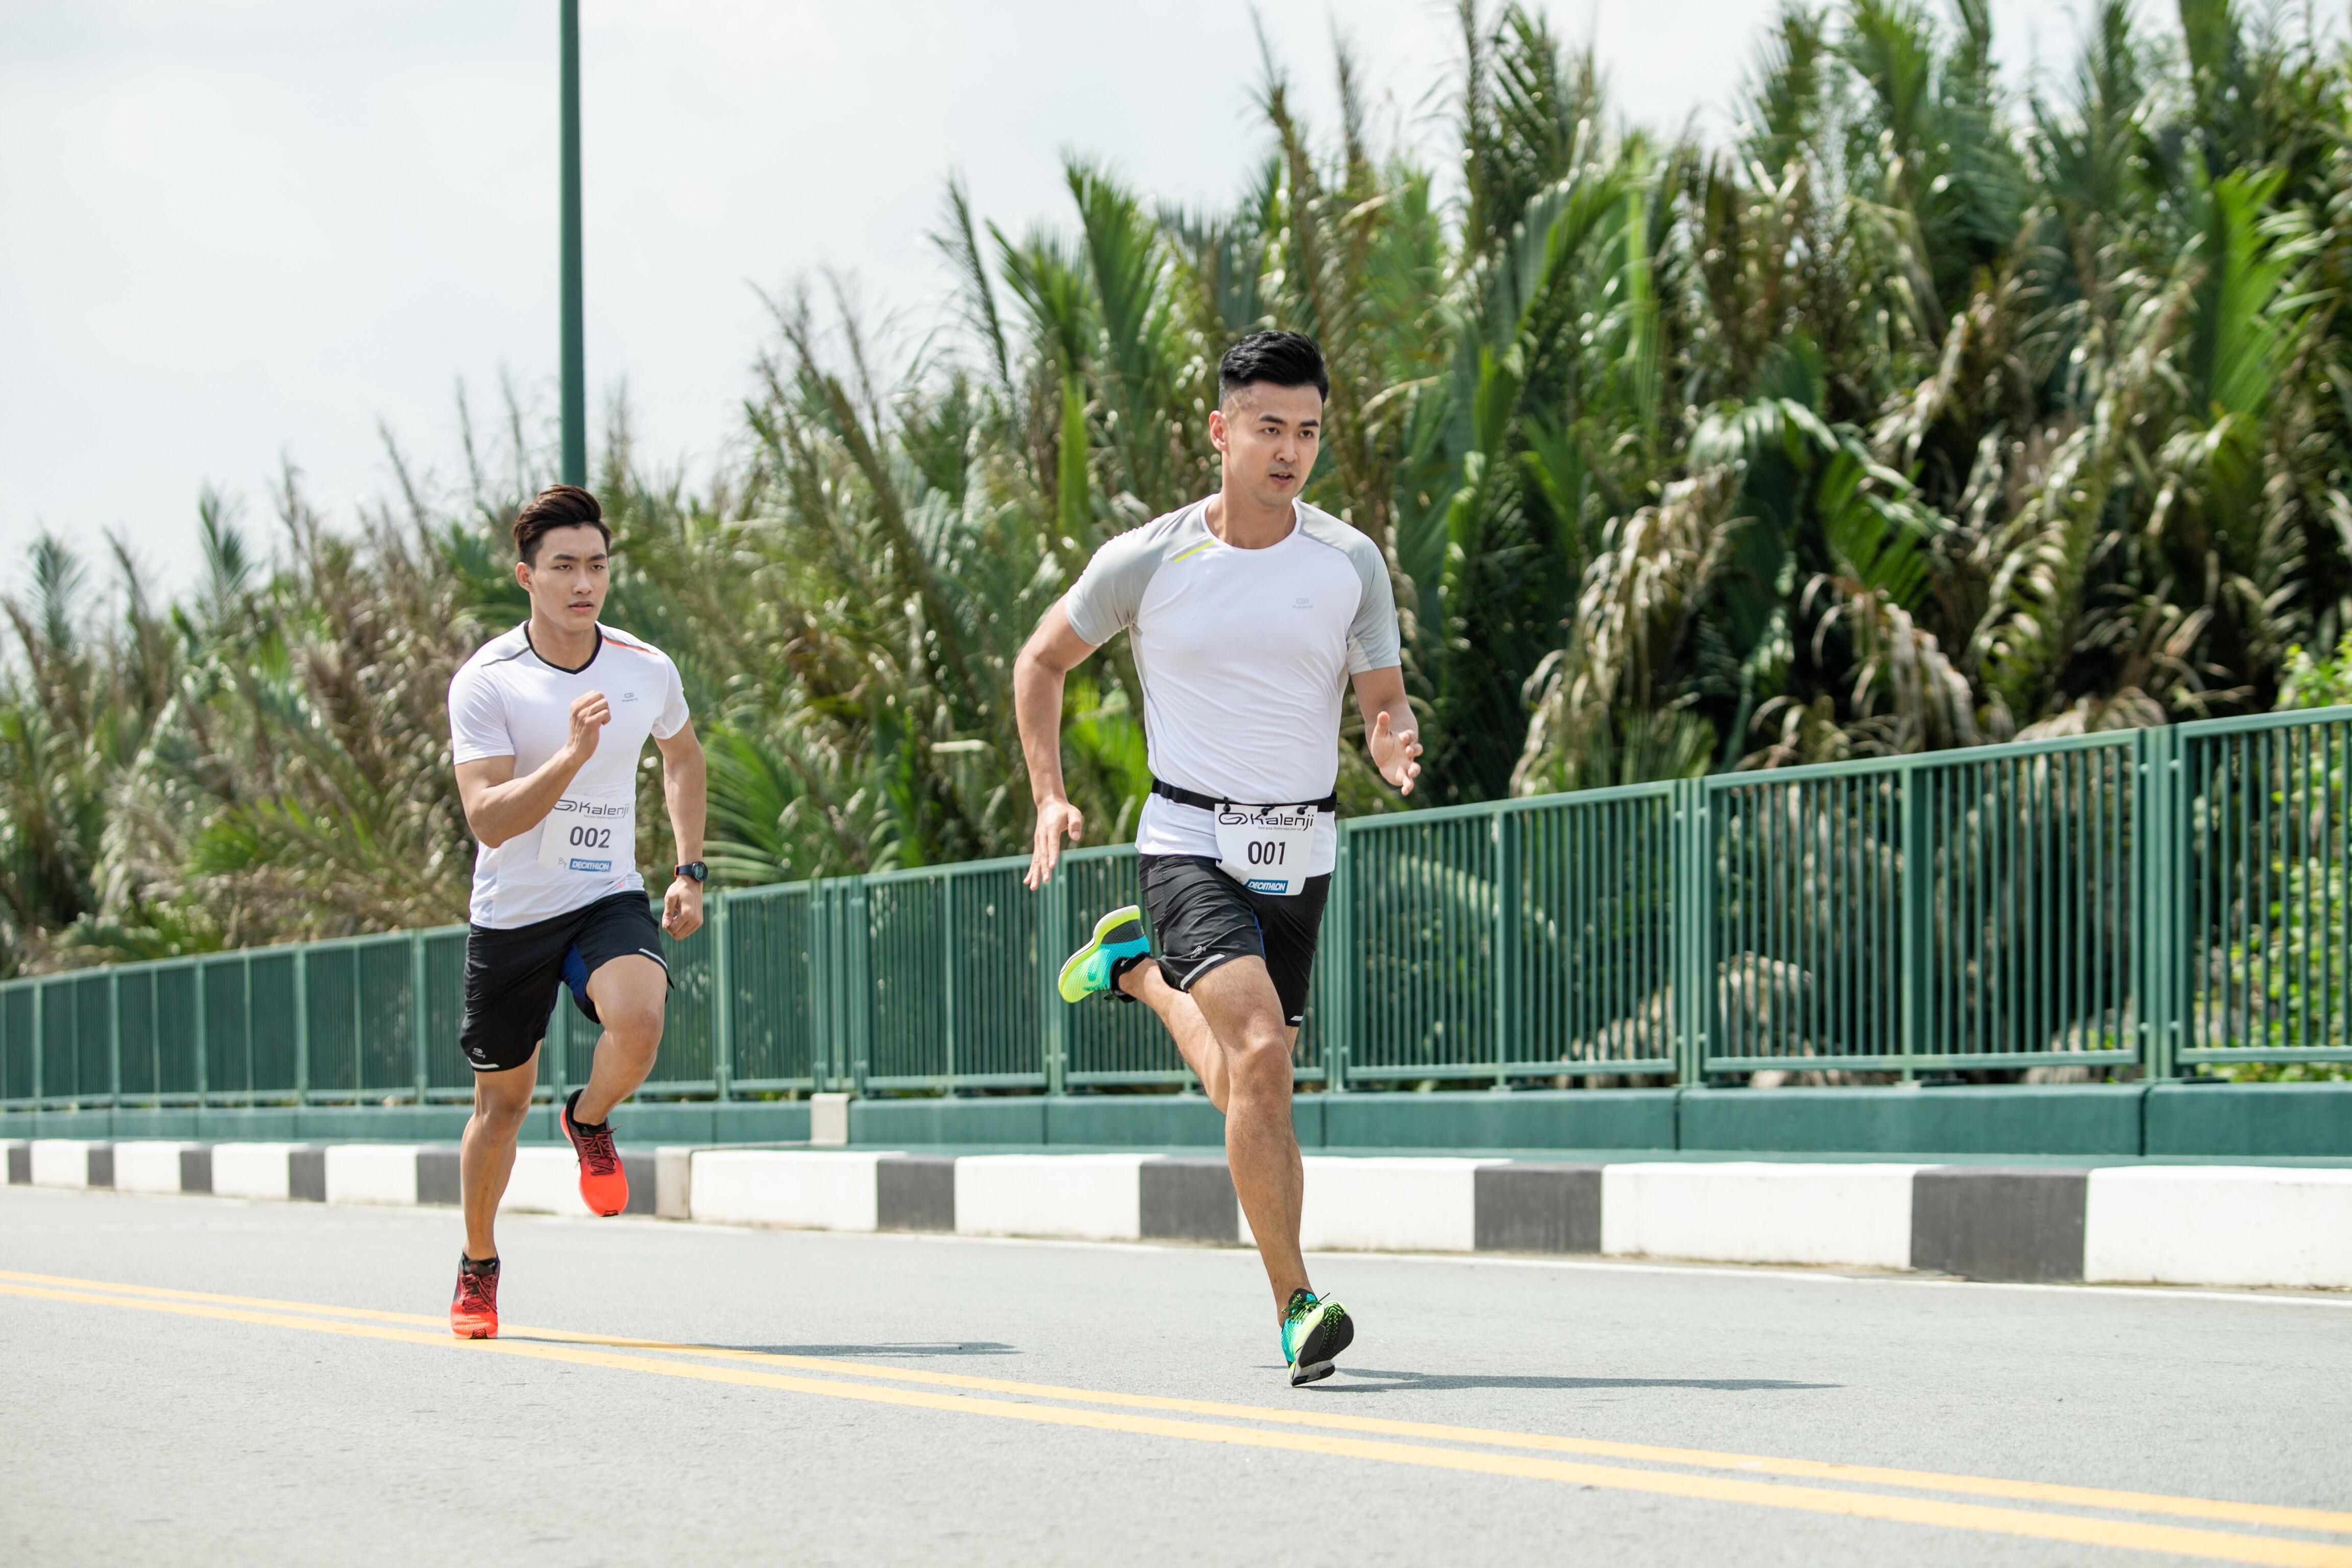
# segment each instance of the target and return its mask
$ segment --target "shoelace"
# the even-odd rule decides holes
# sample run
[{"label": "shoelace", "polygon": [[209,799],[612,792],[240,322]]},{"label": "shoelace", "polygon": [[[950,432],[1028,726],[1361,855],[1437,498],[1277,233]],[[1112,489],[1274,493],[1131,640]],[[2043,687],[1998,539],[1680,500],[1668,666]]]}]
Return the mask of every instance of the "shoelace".
[{"label": "shoelace", "polygon": [[495,1275],[478,1274],[469,1270],[460,1270],[457,1289],[458,1305],[465,1311],[488,1310],[494,1307],[494,1289]]},{"label": "shoelace", "polygon": [[573,1129],[578,1138],[581,1159],[592,1175],[609,1175],[618,1169],[620,1160],[609,1129],[593,1131],[581,1129],[575,1121]]}]

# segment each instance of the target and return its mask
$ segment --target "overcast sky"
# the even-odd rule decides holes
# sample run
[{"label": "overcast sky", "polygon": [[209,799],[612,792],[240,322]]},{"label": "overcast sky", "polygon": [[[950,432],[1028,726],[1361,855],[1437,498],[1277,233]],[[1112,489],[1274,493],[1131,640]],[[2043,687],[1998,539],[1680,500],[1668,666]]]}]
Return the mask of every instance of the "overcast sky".
[{"label": "overcast sky", "polygon": [[[0,589],[21,584],[24,548],[41,526],[92,546],[118,527],[173,587],[194,569],[194,498],[206,480],[243,497],[257,521],[282,452],[336,517],[390,486],[377,422],[429,468],[455,468],[457,384],[489,410],[503,372],[547,413],[557,363],[555,0],[0,0]],[[1010,231],[1066,216],[1058,168],[1065,149],[1101,157],[1159,198],[1224,204],[1265,140],[1250,98],[1259,72],[1248,0],[1128,3],[748,0],[583,4],[586,303],[591,394],[599,404],[625,377],[646,455],[700,468],[730,436],[766,324],[761,297],[829,267],[852,276],[870,316],[892,312],[914,332],[933,321],[946,284],[926,240],[950,170],[963,171],[981,212]],[[1721,126],[1774,0],[1565,0],[1546,6],[1565,34],[1595,37],[1621,112],[1647,124]],[[1335,6],[1260,3],[1255,10],[1320,126],[1332,121],[1329,36],[1337,25],[1356,43],[1387,128],[1431,134],[1458,57],[1451,3],[1355,0]],[[2072,52],[2072,5],[1995,0],[2001,53],[2013,76]]]}]

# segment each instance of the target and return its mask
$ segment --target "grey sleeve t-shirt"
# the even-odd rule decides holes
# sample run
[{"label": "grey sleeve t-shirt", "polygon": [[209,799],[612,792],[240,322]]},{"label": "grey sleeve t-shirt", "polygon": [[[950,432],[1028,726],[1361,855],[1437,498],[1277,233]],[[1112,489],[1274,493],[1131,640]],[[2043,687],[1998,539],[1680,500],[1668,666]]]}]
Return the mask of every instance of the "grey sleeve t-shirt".
[{"label": "grey sleeve t-shirt", "polygon": [[[1064,602],[1078,637],[1097,647],[1126,629],[1142,680],[1150,763],[1155,776],[1179,787],[1247,805],[1289,805],[1325,798],[1336,783],[1341,707],[1350,675],[1399,665],[1399,636],[1390,577],[1378,547],[1357,530],[1307,503],[1297,503],[1297,526],[1278,544],[1255,551],[1227,546],[1207,530],[1204,501],[1163,517],[1103,545]],[[1145,805],[1137,840],[1145,854],[1216,854],[1211,814],[1153,796]],[[1318,835],[1314,873],[1330,871],[1337,846],[1335,823]]]}]

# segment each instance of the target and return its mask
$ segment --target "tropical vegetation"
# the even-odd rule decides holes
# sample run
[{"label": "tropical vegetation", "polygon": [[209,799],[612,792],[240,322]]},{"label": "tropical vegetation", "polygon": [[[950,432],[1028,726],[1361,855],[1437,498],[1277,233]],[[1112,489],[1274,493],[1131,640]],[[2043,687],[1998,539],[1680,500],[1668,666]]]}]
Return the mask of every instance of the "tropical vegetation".
[{"label": "tropical vegetation", "polygon": [[[1062,220],[1008,232],[948,184],[937,240],[959,304],[941,329],[904,350],[821,290],[780,300],[730,459],[691,479],[641,458],[616,412],[594,478],[620,532],[613,620],[675,653],[712,755],[713,866],[737,884],[965,858],[1022,847],[1031,812],[1009,702],[1011,661],[1034,622],[1104,540],[1213,486],[1203,425],[1221,346],[1262,324],[1314,333],[1333,366],[1329,439],[1311,495],[1379,542],[1392,564],[1438,803],[1906,752],[2259,710],[2340,689],[2352,607],[2352,59],[2322,35],[2227,0],[2180,0],[2176,24],[2147,25],[2124,0],[2095,5],[2070,68],[2027,84],[1996,69],[1988,0],[1792,3],[1765,30],[1727,136],[1662,132],[1607,96],[1602,65],[1528,9],[1464,4],[1444,146],[1377,134],[1354,53],[1338,50],[1338,122],[1312,124],[1278,64],[1259,83],[1265,150],[1220,210],[1170,207],[1084,157],[1069,161]],[[42,538],[10,597],[0,714],[0,964],[38,968],[460,919],[472,850],[448,779],[444,689],[457,662],[520,611],[504,542],[515,506],[551,476],[551,444],[512,394],[498,421],[468,420],[453,482],[396,451],[385,502],[331,523],[289,469],[263,525],[215,493],[201,500],[202,584],[159,603],[127,549]],[[1070,686],[1071,784],[1099,842],[1127,830],[1148,779],[1132,668],[1117,644]],[[1397,805],[1355,761],[1342,773],[1350,810]],[[651,809],[642,860],[667,855]]]}]

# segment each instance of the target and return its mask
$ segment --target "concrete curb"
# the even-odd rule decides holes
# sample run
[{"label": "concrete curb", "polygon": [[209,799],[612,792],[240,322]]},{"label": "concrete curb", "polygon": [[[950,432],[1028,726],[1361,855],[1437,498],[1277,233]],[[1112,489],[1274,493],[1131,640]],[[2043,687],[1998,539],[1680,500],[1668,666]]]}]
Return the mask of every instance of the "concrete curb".
[{"label": "concrete curb", "polygon": [[[1308,1156],[1303,1238],[1309,1249],[1573,1254],[1923,1270],[1985,1279],[2352,1289],[2352,1170],[2267,1166],[2020,1167],[1748,1162],[1575,1163],[1456,1157]],[[1223,1159],[1213,1154],[932,1154],[866,1150],[673,1146],[623,1155],[632,1187],[628,1213],[700,1222],[835,1230],[1244,1244],[1250,1236]],[[9,1184],[354,1205],[449,1205],[458,1199],[458,1152],[450,1145],[227,1143],[0,1140]],[[520,1148],[504,1210],[584,1215],[570,1149]]]},{"label": "concrete curb", "polygon": [[1739,1262],[1859,1266],[1897,1269],[1912,1267],[1911,1191],[1919,1166],[1898,1164],[1807,1164],[1739,1162],[1720,1163],[1629,1163],[1603,1167],[1601,1251],[1614,1255],[1695,1258]]}]

